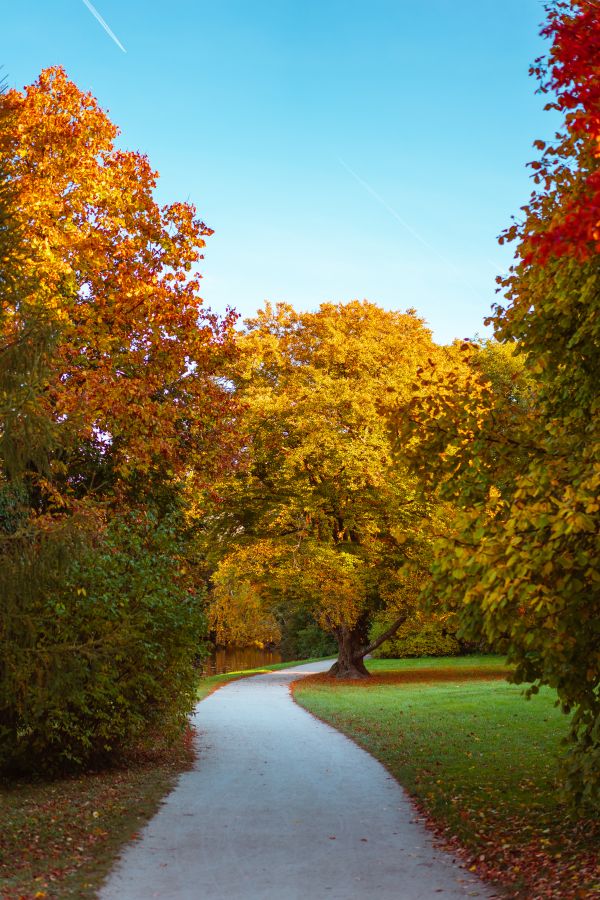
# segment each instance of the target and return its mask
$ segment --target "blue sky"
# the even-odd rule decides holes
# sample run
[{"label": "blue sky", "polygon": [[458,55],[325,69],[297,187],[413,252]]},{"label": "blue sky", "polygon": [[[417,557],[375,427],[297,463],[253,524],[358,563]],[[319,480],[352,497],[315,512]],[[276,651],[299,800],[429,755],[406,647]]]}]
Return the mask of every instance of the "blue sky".
[{"label": "blue sky", "polygon": [[416,307],[442,342],[483,332],[483,320],[495,298],[495,275],[508,266],[511,252],[497,246],[496,237],[526,200],[531,187],[525,163],[533,157],[532,140],[551,134],[554,124],[528,75],[528,64],[545,49],[537,31],[544,15],[541,0],[372,0],[368,3],[351,0],[231,0],[158,2],[95,0],[94,5],[127,50],[123,53],[80,0],[32,0],[3,9],[0,59],[10,84],[20,87],[34,80],[42,67],[60,63],[81,88],[92,91],[122,130],[122,145],[145,152],[160,173],[160,200],[190,199],[216,234],[209,240],[203,265],[203,297],[218,312],[230,304],[246,317],[267,299],[287,301],[302,309],[316,308],[320,302],[367,298],[387,308]]}]

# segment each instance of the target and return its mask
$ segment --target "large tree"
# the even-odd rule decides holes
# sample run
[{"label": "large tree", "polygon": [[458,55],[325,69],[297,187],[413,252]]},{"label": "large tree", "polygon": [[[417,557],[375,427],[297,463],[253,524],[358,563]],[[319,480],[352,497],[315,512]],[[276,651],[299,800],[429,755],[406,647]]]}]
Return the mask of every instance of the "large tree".
[{"label": "large tree", "polygon": [[[44,70],[36,82],[21,92],[10,89],[2,99],[4,125],[0,134],[0,160],[14,196],[13,219],[27,237],[28,252],[23,264],[25,277],[35,273],[36,291],[28,299],[26,312],[39,311],[58,333],[46,394],[54,416],[77,442],[86,441],[119,475],[206,471],[222,452],[229,399],[215,375],[230,349],[231,318],[221,322],[203,307],[195,266],[200,259],[205,236],[211,233],[188,202],[159,206],[154,196],[157,177],[144,154],[119,149],[114,143],[119,131],[91,95],[81,92],[60,67]],[[21,305],[3,320],[4,342],[15,340],[22,325]]]},{"label": "large tree", "polygon": [[197,219],[192,206],[178,203],[160,207],[153,196],[157,177],[143,155],[116,148],[117,130],[92,97],[81,92],[60,69],[49,69],[21,93],[13,89],[0,98],[0,595],[0,765],[65,765],[108,754],[153,727],[180,726],[194,700],[194,658],[204,631],[201,593],[196,589],[188,548],[185,497],[193,486],[196,497],[222,469],[230,455],[231,394],[217,377],[234,351],[230,319],[221,322],[203,307],[194,270],[209,230]]},{"label": "large tree", "polygon": [[459,539],[440,548],[434,570],[436,589],[448,598],[461,597],[463,628],[469,636],[484,635],[492,644],[507,648],[517,681],[554,687],[565,712],[574,711],[565,780],[576,799],[598,802],[600,759],[600,582],[598,527],[600,472],[600,445],[598,387],[600,383],[600,54],[600,14],[596,0],[552,3],[543,33],[553,41],[547,61],[539,60],[533,69],[550,101],[548,106],[564,114],[564,128],[552,143],[535,142],[542,156],[531,164],[535,187],[521,218],[502,238],[516,243],[516,261],[507,277],[499,281],[508,302],[496,306],[492,319],[498,340],[519,351],[528,380],[524,393],[522,375],[515,373],[513,391],[493,392],[494,373],[475,352],[470,380],[457,392],[457,383],[431,369],[422,379],[421,415],[416,414],[422,449],[429,440],[428,466],[437,465],[449,497],[463,504]]},{"label": "large tree", "polygon": [[296,313],[289,305],[268,306],[249,322],[239,341],[241,355],[230,375],[243,410],[238,424],[246,440],[234,475],[215,488],[221,499],[209,521],[209,537],[215,566],[212,617],[220,640],[267,639],[277,635],[278,618],[301,605],[310,610],[319,625],[335,635],[340,653],[333,671],[340,676],[365,677],[364,656],[369,652],[368,627],[374,611],[386,608],[396,611],[391,631],[403,621],[416,602],[426,566],[437,509],[417,494],[417,481],[398,457],[393,458],[388,412],[409,400],[417,368],[442,353],[414,312],[387,312],[370,303],[354,301],[345,305],[323,304],[316,313]]}]

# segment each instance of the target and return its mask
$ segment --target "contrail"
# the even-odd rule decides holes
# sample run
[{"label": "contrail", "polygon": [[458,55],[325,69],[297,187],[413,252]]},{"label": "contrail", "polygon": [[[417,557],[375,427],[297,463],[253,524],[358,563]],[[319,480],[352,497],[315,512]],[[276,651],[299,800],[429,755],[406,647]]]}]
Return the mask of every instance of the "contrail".
[{"label": "contrail", "polygon": [[450,261],[440,254],[438,250],[433,246],[405,221],[396,210],[376,191],[353,170],[342,158],[338,157],[338,161],[355,180],[395,218],[407,231],[441,262],[447,267],[452,270],[460,277],[462,281],[478,294],[481,293],[480,289],[465,279],[461,271]]},{"label": "contrail", "polygon": [[437,255],[437,251],[399,215],[397,211],[392,207],[366,182],[342,159],[338,158],[340,163],[352,177],[386,209],[411,235],[430,251]]},{"label": "contrail", "polygon": [[83,2],[105,31],[123,52],[126,53],[127,51],[106,22],[89,0],[83,0]]}]

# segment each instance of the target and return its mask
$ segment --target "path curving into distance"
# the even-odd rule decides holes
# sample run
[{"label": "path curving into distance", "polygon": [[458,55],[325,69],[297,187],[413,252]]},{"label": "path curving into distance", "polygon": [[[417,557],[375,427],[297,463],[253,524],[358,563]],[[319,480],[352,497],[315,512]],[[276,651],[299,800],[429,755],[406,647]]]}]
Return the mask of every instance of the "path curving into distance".
[{"label": "path curving into distance", "polygon": [[414,811],[403,789],[376,760],[336,730],[319,721],[293,702],[289,690],[290,683],[305,674],[328,669],[329,661],[246,678],[225,685],[200,703],[194,717],[198,755],[194,770],[184,773],[153,819],[143,829],[137,842],[128,845],[99,894],[100,900],[363,900],[371,897],[383,900],[446,900],[471,897],[490,898],[495,895],[445,853],[434,848],[428,833],[415,819]]}]

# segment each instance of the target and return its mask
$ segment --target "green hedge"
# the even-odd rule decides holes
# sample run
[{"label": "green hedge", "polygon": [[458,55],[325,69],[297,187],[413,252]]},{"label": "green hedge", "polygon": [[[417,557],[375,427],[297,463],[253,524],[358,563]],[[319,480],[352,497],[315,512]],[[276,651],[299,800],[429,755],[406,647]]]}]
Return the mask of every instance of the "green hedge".
[{"label": "green hedge", "polygon": [[199,595],[191,593],[180,577],[181,563],[175,529],[133,515],[111,525],[105,533],[86,544],[65,541],[65,535],[23,536],[19,553],[5,553],[0,571],[0,589],[6,601],[0,619],[3,657],[0,661],[0,767],[6,770],[63,770],[103,761],[134,743],[151,739],[157,730],[174,735],[184,724],[196,697],[194,660],[206,630]]},{"label": "green hedge", "polygon": [[335,654],[337,650],[337,644],[333,636],[326,632],[315,623],[311,615],[305,610],[301,609],[281,623],[282,638],[279,647],[281,653],[284,659],[292,660],[324,657]]}]

